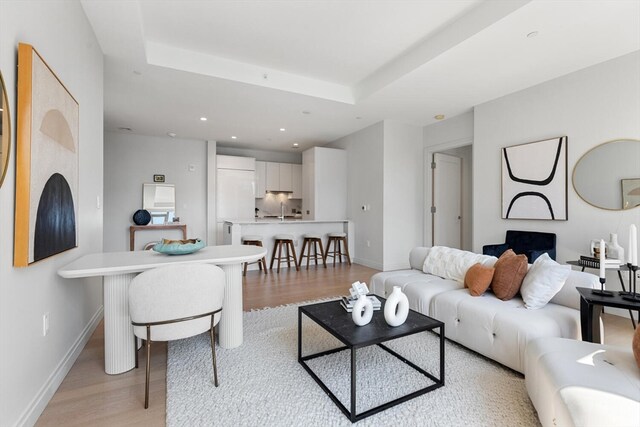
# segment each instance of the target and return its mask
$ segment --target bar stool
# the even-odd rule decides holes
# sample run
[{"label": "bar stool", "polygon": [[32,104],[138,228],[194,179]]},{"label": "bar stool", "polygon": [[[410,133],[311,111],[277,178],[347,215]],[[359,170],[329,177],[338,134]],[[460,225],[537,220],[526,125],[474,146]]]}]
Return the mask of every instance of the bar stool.
[{"label": "bar stool", "polygon": [[[261,247],[263,246],[262,241],[262,236],[258,235],[246,235],[241,238],[243,245],[252,245]],[[260,270],[267,274],[266,262],[266,258],[262,256],[262,258],[256,261],[249,263],[244,263],[243,276],[246,276],[247,268],[248,264],[258,263]]]},{"label": "bar stool", "polygon": [[[303,237],[303,243],[299,259],[298,267],[301,267],[302,261],[303,263],[303,258],[307,257],[306,269],[309,270],[309,263],[311,258],[313,258],[317,267],[319,258],[322,262],[326,269],[326,265],[324,257],[324,253],[321,236],[313,234],[304,234]],[[318,245],[321,252],[318,255]],[[305,246],[307,249],[307,253],[305,256]],[[310,253],[313,246],[313,254]]]},{"label": "bar stool", "polygon": [[[350,255],[349,254],[346,233],[342,232],[336,232],[334,233],[328,233],[328,239],[327,246],[324,258],[325,258],[325,263],[326,265],[326,260],[329,256],[333,257],[333,265],[335,268],[336,257],[340,257],[339,262],[342,262],[342,256],[345,256],[349,265],[351,265]],[[342,244],[344,243],[344,252],[342,252]],[[333,252],[330,248],[333,241]]]},{"label": "bar stool", "polygon": [[285,259],[289,268],[291,267],[290,262],[292,259],[297,272],[299,268],[293,243],[294,238],[293,235],[287,234],[279,234],[274,236],[275,242],[271,259],[270,266],[272,270],[275,259],[279,260],[278,261],[277,270],[278,274],[280,269],[280,264],[283,258],[282,253],[282,246],[284,245],[287,253],[284,259]]}]

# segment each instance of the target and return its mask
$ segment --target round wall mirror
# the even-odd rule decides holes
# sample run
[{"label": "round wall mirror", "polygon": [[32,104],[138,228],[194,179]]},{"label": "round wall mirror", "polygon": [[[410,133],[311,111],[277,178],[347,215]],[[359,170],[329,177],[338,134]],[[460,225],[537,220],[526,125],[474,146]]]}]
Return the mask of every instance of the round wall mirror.
[{"label": "round wall mirror", "polygon": [[573,186],[578,195],[586,202],[596,207],[611,210],[620,210],[631,209],[640,205],[640,140],[630,139],[621,139],[600,144],[583,155],[576,164],[573,173]]},{"label": "round wall mirror", "polygon": [[0,150],[0,187],[4,180],[8,166],[10,150],[10,145],[11,137],[10,133],[11,129],[11,125],[9,111],[9,106],[7,94],[3,79],[0,72]]}]

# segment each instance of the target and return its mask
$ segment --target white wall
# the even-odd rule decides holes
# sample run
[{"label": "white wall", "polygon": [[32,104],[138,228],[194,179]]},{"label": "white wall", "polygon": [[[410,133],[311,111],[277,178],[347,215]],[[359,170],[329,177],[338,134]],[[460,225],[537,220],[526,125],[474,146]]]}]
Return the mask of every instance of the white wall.
[{"label": "white wall", "polygon": [[[85,254],[102,251],[103,210],[97,207],[97,197],[102,201],[103,173],[103,55],[79,2],[61,1],[0,2],[0,64],[9,97],[12,125],[15,125],[17,43],[22,42],[33,45],[77,100],[80,106],[79,153],[78,247],[24,268],[13,268],[13,243],[15,180],[15,126],[12,127],[11,159],[5,181],[0,189],[0,342],[0,426],[33,425],[100,320],[102,313],[102,288],[100,279],[61,279],[56,273],[59,268]],[[46,337],[42,337],[42,317],[45,312],[50,312],[50,331]]]},{"label": "white wall", "polygon": [[[473,144],[473,137],[474,115],[472,111],[423,128],[423,140],[425,149],[424,162],[426,168],[424,194],[425,194],[424,207],[425,212],[429,212],[432,201],[432,176],[429,165],[435,152],[449,154],[462,158],[462,195],[463,201],[462,206],[463,210],[462,231],[462,250],[473,250]],[[424,238],[425,245],[430,246],[432,241],[432,214],[425,215]]]},{"label": "white wall", "polygon": [[[581,254],[588,253],[589,241],[595,238],[608,238],[610,232],[618,232],[622,245],[626,246],[629,224],[634,223],[640,227],[640,208],[624,211],[607,211],[590,206],[579,198],[571,185],[571,173],[578,159],[587,151],[602,142],[620,138],[640,138],[640,52],[635,52],[475,107],[474,133],[474,249],[479,252],[483,244],[503,242],[505,231],[511,229],[547,231],[557,233],[557,254],[559,262],[575,259]],[[501,200],[500,148],[562,135],[568,135],[568,221],[501,220]],[[620,288],[615,274],[609,274],[607,281],[615,290]]]},{"label": "white wall", "polygon": [[[333,142],[326,147],[346,149],[347,153],[348,177],[347,208],[347,218],[353,221],[355,230],[354,235],[354,262],[377,269],[383,269],[383,205],[383,169],[384,165],[383,158],[384,126],[382,121]],[[364,211],[360,208],[364,205],[370,205],[370,210]]]},{"label": "white wall", "polygon": [[409,268],[409,253],[412,248],[423,245],[423,200],[424,196],[423,185],[423,159],[422,128],[393,121],[384,120],[384,142],[383,155],[384,159],[383,208],[383,225],[384,235],[383,258],[384,270],[391,270],[405,268]]},{"label": "white wall", "polygon": [[[207,143],[203,141],[173,138],[156,137],[112,132],[105,132],[104,155],[104,215],[104,251],[129,251],[129,226],[133,225],[132,216],[135,211],[142,208],[142,183],[153,183],[153,174],[165,174],[165,183],[176,185],[176,216],[180,217],[180,222],[187,225],[188,237],[207,239]],[[148,242],[158,240],[164,237],[172,238],[182,236],[178,231],[166,230],[164,231],[142,231],[136,233],[136,249],[140,249]],[[191,164],[195,168],[193,171],[189,170]]]},{"label": "white wall", "polygon": [[[411,248],[422,244],[423,228],[423,191],[422,128],[393,121],[383,121],[337,140],[326,146],[345,149],[348,155],[348,219],[354,222],[355,234],[355,262],[381,270],[390,270],[408,267],[408,256]],[[363,210],[361,206],[367,206],[369,210]]]}]

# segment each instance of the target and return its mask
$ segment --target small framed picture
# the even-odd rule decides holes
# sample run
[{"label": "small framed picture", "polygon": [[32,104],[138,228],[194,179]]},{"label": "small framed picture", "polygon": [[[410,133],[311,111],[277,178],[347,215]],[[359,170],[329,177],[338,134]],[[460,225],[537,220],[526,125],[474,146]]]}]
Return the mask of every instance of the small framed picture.
[{"label": "small framed picture", "polygon": [[165,181],[165,175],[153,175],[153,182],[160,183],[164,183]]}]

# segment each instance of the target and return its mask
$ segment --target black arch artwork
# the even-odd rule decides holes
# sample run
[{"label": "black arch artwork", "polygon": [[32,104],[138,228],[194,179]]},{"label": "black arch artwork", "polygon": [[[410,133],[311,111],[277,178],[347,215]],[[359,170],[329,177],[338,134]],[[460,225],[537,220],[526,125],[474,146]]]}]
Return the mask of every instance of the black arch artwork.
[{"label": "black arch artwork", "polygon": [[523,192],[519,193],[513,197],[509,204],[506,215],[506,219],[509,219],[509,215],[512,208],[514,204],[519,198],[529,196],[539,197],[545,201],[549,210],[552,220],[555,220],[554,212],[551,204],[548,198],[544,194],[537,192],[527,191],[529,192]]},{"label": "black arch artwork", "polygon": [[562,149],[563,144],[567,138],[565,137],[559,138],[553,166],[551,171],[549,175],[546,179],[542,180],[532,180],[518,177],[513,174],[509,160],[507,152],[508,147],[503,148],[503,153],[510,180],[521,183],[541,186],[548,185],[553,179],[556,173],[560,156]]},{"label": "black arch artwork", "polygon": [[75,212],[71,190],[67,181],[60,173],[54,173],[48,180],[44,187],[39,200],[35,225],[34,248],[34,262],[73,248],[76,246],[76,235]]}]

